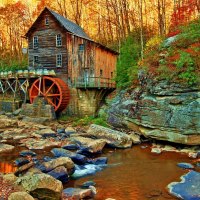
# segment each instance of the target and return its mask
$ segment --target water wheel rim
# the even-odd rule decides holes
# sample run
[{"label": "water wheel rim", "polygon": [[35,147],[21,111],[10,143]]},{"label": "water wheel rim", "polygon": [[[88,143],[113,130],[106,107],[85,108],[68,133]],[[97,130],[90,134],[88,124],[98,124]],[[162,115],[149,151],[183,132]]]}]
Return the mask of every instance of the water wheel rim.
[{"label": "water wheel rim", "polygon": [[[41,78],[41,85],[40,83],[40,79],[37,79],[32,85],[30,91],[30,102],[33,103],[34,99],[38,96],[40,95],[44,97],[47,101],[50,104],[54,107],[55,111],[63,110],[68,104],[69,102],[69,95],[68,93],[66,97],[66,101],[62,107],[63,97],[64,88],[65,90],[67,89],[69,94],[69,91],[69,90],[66,84],[61,79],[48,77],[49,76],[45,76]],[[57,93],[50,93],[50,92],[53,88],[55,89]],[[46,84],[47,86],[49,82],[51,82],[50,86],[47,89]]]}]

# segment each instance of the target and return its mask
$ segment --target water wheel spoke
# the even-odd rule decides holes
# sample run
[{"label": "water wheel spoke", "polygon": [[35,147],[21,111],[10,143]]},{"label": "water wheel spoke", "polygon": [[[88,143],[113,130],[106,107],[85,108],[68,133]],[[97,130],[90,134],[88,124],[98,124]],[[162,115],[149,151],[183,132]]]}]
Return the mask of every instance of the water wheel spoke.
[{"label": "water wheel spoke", "polygon": [[44,95],[43,92],[39,89],[40,88],[35,85],[37,84],[33,84],[33,86],[37,89],[38,93],[39,95],[39,93],[43,95]]},{"label": "water wheel spoke", "polygon": [[30,98],[36,98],[38,96],[36,95],[31,95]]},{"label": "water wheel spoke", "polygon": [[61,95],[59,94],[48,94],[45,96],[50,97],[59,97]]},{"label": "water wheel spoke", "polygon": [[45,93],[45,77],[43,77],[42,82],[42,89],[44,95]]},{"label": "water wheel spoke", "polygon": [[55,84],[54,82],[53,82],[50,87],[49,87],[45,93],[45,95],[47,95],[53,87]]},{"label": "water wheel spoke", "polygon": [[53,99],[47,98],[48,103],[51,104],[55,109],[57,107],[56,103],[55,103],[51,100]]}]

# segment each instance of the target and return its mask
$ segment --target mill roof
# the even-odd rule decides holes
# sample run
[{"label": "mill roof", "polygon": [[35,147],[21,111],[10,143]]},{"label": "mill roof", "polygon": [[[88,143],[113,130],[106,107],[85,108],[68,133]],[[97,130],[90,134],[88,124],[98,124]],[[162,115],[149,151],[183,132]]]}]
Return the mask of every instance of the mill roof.
[{"label": "mill roof", "polygon": [[80,26],[73,22],[69,20],[57,13],[50,9],[46,7],[45,8],[41,13],[33,24],[29,29],[25,35],[27,38],[29,34],[36,23],[39,19],[41,15],[42,15],[45,10],[49,11],[60,24],[65,30],[72,33],[77,36],[84,38],[88,40],[92,40],[89,37]]},{"label": "mill roof", "polygon": [[92,40],[89,37],[80,26],[69,20],[65,18],[59,14],[47,8],[51,13],[60,23],[66,30],[76,35],[84,38],[87,39]]},{"label": "mill roof", "polygon": [[57,13],[50,9],[46,7],[44,9],[33,24],[29,29],[25,35],[26,38],[30,36],[28,35],[32,32],[30,31],[35,28],[35,25],[39,19],[42,14],[46,11],[50,12],[63,28],[67,31],[79,37],[86,39],[95,43],[102,48],[103,48],[113,53],[118,55],[118,52],[115,51],[99,43],[92,40],[84,31],[80,26],[73,22],[69,20]]}]

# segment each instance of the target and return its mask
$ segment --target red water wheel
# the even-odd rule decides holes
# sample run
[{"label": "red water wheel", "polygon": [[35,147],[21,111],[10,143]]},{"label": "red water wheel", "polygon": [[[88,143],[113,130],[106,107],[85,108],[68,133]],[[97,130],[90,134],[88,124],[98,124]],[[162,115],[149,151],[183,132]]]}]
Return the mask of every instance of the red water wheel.
[{"label": "red water wheel", "polygon": [[34,99],[38,96],[43,96],[48,102],[50,104],[54,107],[55,111],[60,112],[64,110],[67,106],[69,102],[70,98],[70,92],[68,87],[64,81],[58,78],[52,78],[47,76],[43,76],[43,77],[38,79],[34,81],[30,89],[29,94],[30,98],[30,102],[33,103]]}]

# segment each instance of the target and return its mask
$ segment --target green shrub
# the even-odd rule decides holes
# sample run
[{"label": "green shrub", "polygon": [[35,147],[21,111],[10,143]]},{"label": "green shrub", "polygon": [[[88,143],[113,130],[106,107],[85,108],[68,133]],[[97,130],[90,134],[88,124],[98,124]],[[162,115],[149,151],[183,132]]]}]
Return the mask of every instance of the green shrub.
[{"label": "green shrub", "polygon": [[177,67],[180,71],[178,78],[179,76],[179,78],[184,80],[187,81],[188,84],[191,85],[195,84],[197,81],[197,76],[195,72],[196,69],[195,64],[195,63],[192,57],[189,53],[182,51],[180,51],[180,57],[175,63]]},{"label": "green shrub", "polygon": [[22,57],[24,58],[20,61],[19,59],[15,58],[8,58],[0,59],[0,71],[10,71],[23,70],[27,69],[28,64],[28,60],[27,57]]},{"label": "green shrub", "polygon": [[158,46],[157,46],[160,42],[158,39],[154,38],[147,43],[147,49],[145,52],[144,59],[139,66],[144,66],[148,67],[147,72],[152,75],[157,79],[165,79],[171,81],[175,81],[181,83],[186,83],[191,86],[199,83],[200,79],[200,59],[199,55],[200,49],[200,19],[191,22],[187,25],[181,27],[181,32],[177,35],[175,40],[168,45],[164,45],[165,41]]},{"label": "green shrub", "polygon": [[181,27],[181,34],[179,34],[177,38],[177,42],[174,43],[175,46],[181,48],[185,48],[194,43],[199,42],[200,42],[200,18],[198,19],[193,21],[189,24],[185,26],[181,26],[180,29]]},{"label": "green shrub", "polygon": [[[140,55],[141,48],[139,42],[133,37],[135,36],[129,36],[122,44],[120,50],[120,55],[118,59],[117,66],[117,73],[116,77],[117,87],[120,88],[125,88],[131,85],[132,81],[132,77],[130,77],[130,74],[133,70],[134,66],[136,66]],[[136,68],[135,70],[137,70]]]},{"label": "green shrub", "polygon": [[98,118],[94,118],[93,123],[101,126],[108,127],[109,127],[109,124],[107,123],[105,118],[99,117]]},{"label": "green shrub", "polygon": [[107,123],[105,118],[104,117],[100,117],[86,116],[81,118],[79,117],[73,117],[65,115],[64,115],[60,117],[59,116],[59,120],[64,121],[66,121],[73,124],[71,125],[75,127],[80,126],[87,126],[91,124],[95,124],[100,125],[105,127],[109,127],[108,123]]}]

